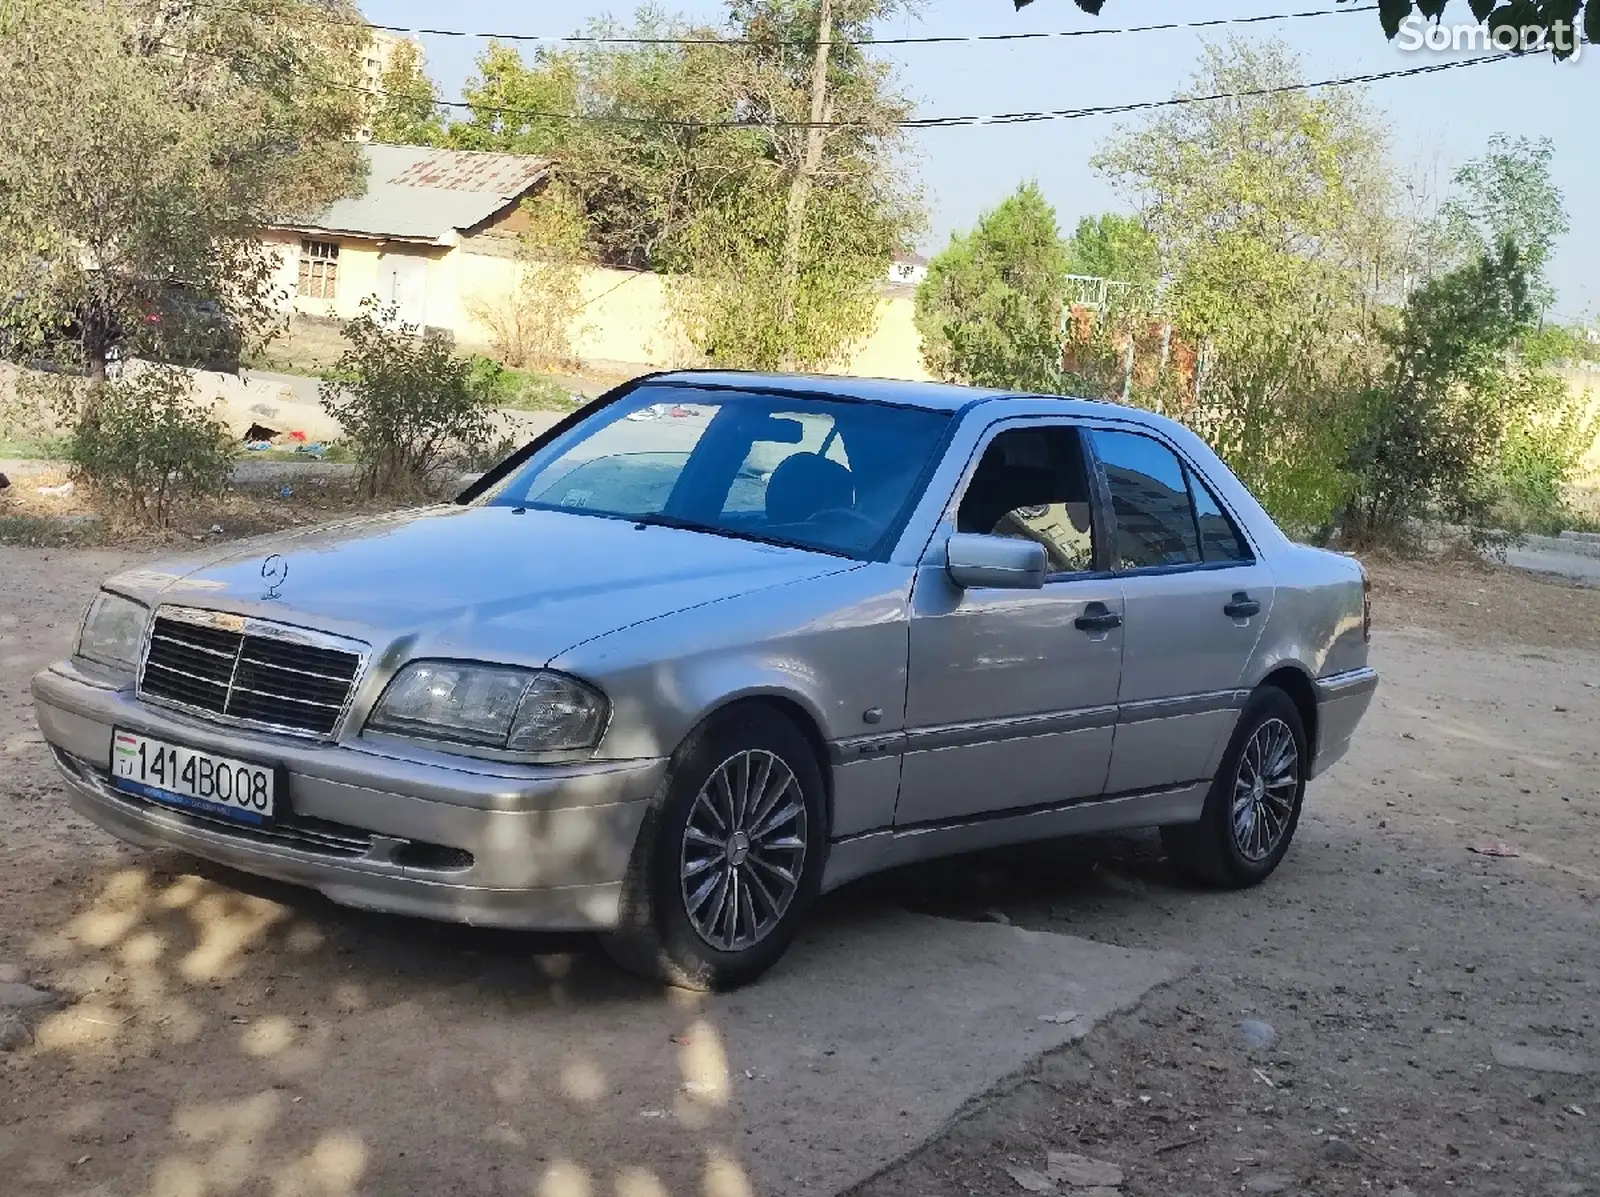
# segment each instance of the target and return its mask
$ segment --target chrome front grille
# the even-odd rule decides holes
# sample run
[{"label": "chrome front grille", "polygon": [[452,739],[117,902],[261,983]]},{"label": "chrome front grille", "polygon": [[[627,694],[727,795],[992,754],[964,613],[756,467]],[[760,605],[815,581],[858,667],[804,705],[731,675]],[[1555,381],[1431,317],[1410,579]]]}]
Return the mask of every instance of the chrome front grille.
[{"label": "chrome front grille", "polygon": [[139,696],[252,727],[322,736],[331,735],[339,725],[364,662],[364,644],[265,620],[184,608],[160,608],[153,623],[139,677]]}]

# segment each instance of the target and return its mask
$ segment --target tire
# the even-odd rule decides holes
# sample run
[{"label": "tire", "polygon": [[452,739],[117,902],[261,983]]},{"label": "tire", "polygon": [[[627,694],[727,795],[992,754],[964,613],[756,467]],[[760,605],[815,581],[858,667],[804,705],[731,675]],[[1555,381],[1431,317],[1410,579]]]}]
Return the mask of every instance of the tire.
[{"label": "tire", "polygon": [[[658,799],[645,820],[625,879],[619,928],[601,939],[607,953],[627,970],[686,989],[722,991],[752,982],[779,960],[819,890],[827,842],[823,773],[809,742],[792,721],[771,707],[749,704],[712,718],[691,734],[674,757]],[[741,822],[737,796],[745,785],[755,797],[745,803]]]},{"label": "tire", "polygon": [[[1284,691],[1269,685],[1256,690],[1247,702],[1214,779],[1199,823],[1162,827],[1161,838],[1173,868],[1193,881],[1220,888],[1247,888],[1261,883],[1275,871],[1291,844],[1303,804],[1309,755],[1304,725],[1296,705]],[[1249,800],[1249,812],[1236,811],[1237,803]],[[1293,749],[1293,760],[1286,759],[1290,744]]]}]

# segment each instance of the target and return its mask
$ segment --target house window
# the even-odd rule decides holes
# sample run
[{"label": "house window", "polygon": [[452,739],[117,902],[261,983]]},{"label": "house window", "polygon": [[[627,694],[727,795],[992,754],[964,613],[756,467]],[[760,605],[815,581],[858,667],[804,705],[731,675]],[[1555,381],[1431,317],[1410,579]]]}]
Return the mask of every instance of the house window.
[{"label": "house window", "polygon": [[331,300],[336,298],[339,248],[336,243],[308,240],[302,240],[298,269],[298,294],[302,297]]}]

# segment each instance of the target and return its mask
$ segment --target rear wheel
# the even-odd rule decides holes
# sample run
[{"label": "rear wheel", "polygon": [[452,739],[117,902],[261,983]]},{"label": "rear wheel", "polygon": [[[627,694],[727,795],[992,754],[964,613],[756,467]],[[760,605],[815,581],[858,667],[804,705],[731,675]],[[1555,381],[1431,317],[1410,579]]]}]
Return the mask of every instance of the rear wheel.
[{"label": "rear wheel", "polygon": [[621,927],[603,940],[610,955],[631,971],[687,988],[721,990],[749,983],[773,965],[787,947],[819,887],[826,842],[824,790],[820,768],[808,741],[789,719],[771,708],[752,705],[718,716],[693,733],[674,759],[659,803],[646,820],[625,885]]},{"label": "rear wheel", "polygon": [[1277,687],[1267,686],[1256,691],[1247,702],[1212,785],[1199,823],[1161,828],[1163,844],[1174,867],[1192,879],[1220,887],[1241,888],[1258,884],[1272,874],[1287,852],[1297,826],[1303,802],[1308,756],[1304,725],[1293,701]]}]

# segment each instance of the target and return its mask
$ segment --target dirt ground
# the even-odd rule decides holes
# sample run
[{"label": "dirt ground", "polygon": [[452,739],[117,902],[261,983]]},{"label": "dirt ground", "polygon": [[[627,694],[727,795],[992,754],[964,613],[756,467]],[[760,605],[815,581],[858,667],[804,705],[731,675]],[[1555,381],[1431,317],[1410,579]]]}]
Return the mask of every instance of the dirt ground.
[{"label": "dirt ground", "polygon": [[[1008,919],[1020,926],[1075,934],[1128,947],[1176,947],[1197,958],[1201,967],[1071,1049],[1048,1056],[1004,1091],[980,1101],[944,1135],[858,1190],[862,1197],[1023,1193],[1007,1167],[1044,1170],[1047,1150],[1074,1151],[1122,1165],[1125,1194],[1350,1193],[1600,1194],[1600,688],[1600,593],[1503,569],[1375,564],[1375,658],[1384,682],[1351,756],[1312,788],[1293,851],[1273,881],[1250,894],[1197,894],[1168,874],[1152,836],[1116,837],[995,854],[894,881],[914,909]],[[1542,1049],[1541,1070],[1502,1066],[1516,1047]],[[1240,1027],[1247,1020],[1271,1026],[1272,1042],[1253,1047]],[[1476,855],[1486,840],[1508,844],[1519,857]]]},{"label": "dirt ground", "polygon": [[[1062,932],[1132,949],[1177,949],[1197,966],[1073,1046],[1046,1055],[857,1191],[870,1197],[1024,1193],[1010,1169],[1044,1169],[1047,1151],[1074,1151],[1121,1166],[1123,1194],[1600,1194],[1600,650],[1600,594],[1500,569],[1376,564],[1374,656],[1385,682],[1350,757],[1313,786],[1294,849],[1274,880],[1250,894],[1208,894],[1177,883],[1146,834],[1034,846],[865,882],[830,898],[817,918],[845,935],[854,911],[891,902],[925,913]],[[500,1169],[521,1122],[464,1128],[453,1101],[451,1064],[426,1049],[464,1002],[535,1012],[558,989],[612,1004],[632,994],[586,942],[477,935],[256,895],[240,879],[124,848],[68,813],[32,722],[26,679],[65,648],[94,584],[133,552],[0,548],[0,955],[73,1002],[40,1024],[33,1045],[0,1054],[0,1192],[23,1194],[383,1194],[420,1191],[537,1197],[646,1197],[669,1192],[731,1197],[751,1190],[727,1159],[711,1154],[699,1181],[669,1186],[637,1169],[596,1185],[556,1160],[533,1190]],[[197,1068],[225,1073],[247,1058],[282,1082],[164,1127],[155,1113]],[[340,1097],[364,1108],[338,1111],[297,1083],[316,1060],[336,1057],[359,1071],[390,1040],[405,1040],[410,1073],[368,1076]],[[524,1061],[482,1081],[512,1105],[529,1083]],[[382,1142],[385,1159],[328,1126],[405,1127]],[[266,1125],[299,1145],[267,1170],[259,1157]],[[168,1153],[132,1185],[122,1163],[155,1141]],[[572,1093],[597,1082],[569,1064],[559,1080]],[[669,1120],[638,1122],[641,1146]],[[1516,857],[1471,852],[1501,841]]]}]

